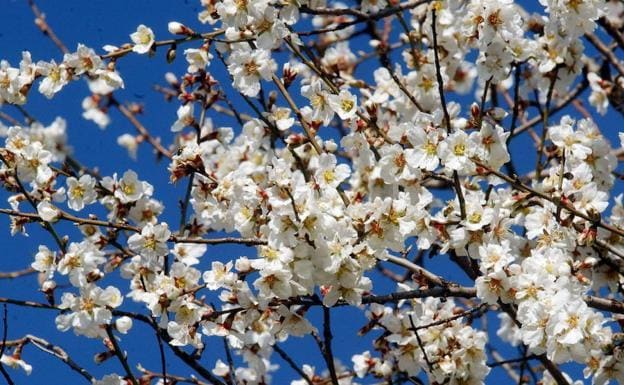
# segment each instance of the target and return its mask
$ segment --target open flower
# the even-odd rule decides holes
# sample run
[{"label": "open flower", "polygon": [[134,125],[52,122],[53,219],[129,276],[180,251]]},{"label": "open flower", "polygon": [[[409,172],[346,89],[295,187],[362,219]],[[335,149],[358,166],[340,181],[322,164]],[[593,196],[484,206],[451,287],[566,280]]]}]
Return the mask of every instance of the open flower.
[{"label": "open flower", "polygon": [[191,125],[195,122],[194,113],[194,103],[188,103],[188,104],[180,106],[177,111],[177,119],[171,127],[171,132],[179,132],[184,128]]},{"label": "open flower", "polygon": [[145,187],[143,182],[139,181],[136,172],[129,170],[124,173],[122,178],[119,182],[114,194],[122,203],[127,203],[136,201],[140,199],[144,192]]},{"label": "open flower", "polygon": [[68,206],[72,209],[78,211],[83,209],[85,205],[91,204],[97,199],[97,195],[95,189],[96,180],[88,174],[84,174],[78,179],[71,177],[67,178],[67,184]]},{"label": "open flower", "polygon": [[234,81],[234,87],[246,96],[255,97],[260,91],[260,79],[271,80],[272,76],[275,71],[277,66],[275,62],[271,57],[271,51],[260,49],[254,50],[235,50],[230,57],[230,64],[228,64],[228,70],[233,77]]},{"label": "open flower", "polygon": [[51,98],[67,84],[71,78],[70,74],[67,67],[64,63],[58,64],[53,59],[50,63],[41,61],[37,65],[39,73],[44,76],[38,88],[39,92],[46,96],[47,98]]},{"label": "open flower", "polygon": [[190,73],[198,72],[199,70],[203,70],[209,65],[212,55],[208,51],[207,47],[203,46],[198,49],[192,48],[187,49],[183,52],[188,63],[187,71]]},{"label": "open flower", "polygon": [[344,164],[337,165],[336,157],[331,154],[321,154],[319,161],[319,166],[315,174],[315,179],[321,188],[328,188],[326,187],[334,188],[338,187],[350,174],[349,166]]},{"label": "open flower", "polygon": [[134,45],[132,49],[135,52],[141,54],[147,53],[153,45],[155,41],[155,37],[153,31],[149,28],[142,24],[138,26],[137,31],[131,34],[130,37]]},{"label": "open flower", "polygon": [[338,95],[330,95],[327,97],[329,105],[333,111],[337,113],[341,119],[345,120],[353,118],[357,112],[357,97],[346,90],[341,90]]},{"label": "open flower", "polygon": [[128,244],[131,249],[136,252],[147,258],[154,258],[166,255],[169,251],[166,243],[171,234],[166,223],[155,225],[151,223],[147,223],[142,229],[140,234],[133,234],[128,240]]}]

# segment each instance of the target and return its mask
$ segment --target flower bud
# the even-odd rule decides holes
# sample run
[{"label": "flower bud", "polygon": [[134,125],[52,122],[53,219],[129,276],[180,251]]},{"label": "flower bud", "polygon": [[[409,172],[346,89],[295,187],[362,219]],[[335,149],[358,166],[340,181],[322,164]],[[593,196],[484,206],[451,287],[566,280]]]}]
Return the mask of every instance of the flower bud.
[{"label": "flower bud", "polygon": [[177,78],[175,74],[171,72],[167,72],[165,75],[165,79],[167,83],[173,87],[175,87],[179,85],[179,83]]},{"label": "flower bud", "polygon": [[239,272],[244,273],[251,271],[251,264],[248,258],[242,256],[237,259],[235,263],[235,267]]},{"label": "flower bud", "polygon": [[37,210],[38,214],[41,218],[43,220],[47,222],[56,222],[60,218],[61,214],[60,210],[53,205],[47,201],[41,201],[37,206]]},{"label": "flower bud", "polygon": [[190,35],[195,34],[193,30],[178,22],[173,21],[168,23],[168,30],[171,34],[180,35]]},{"label": "flower bud", "polygon": [[98,353],[94,355],[94,361],[96,364],[100,364],[112,357],[113,357],[115,353],[114,352],[113,350],[109,350],[104,352]]},{"label": "flower bud", "polygon": [[166,56],[166,62],[170,64],[175,60],[177,51],[175,45],[174,45],[167,51]]},{"label": "flower bud", "polygon": [[126,316],[123,316],[115,320],[115,327],[117,331],[118,331],[122,334],[126,334],[131,327],[132,327],[133,323],[132,319]]}]

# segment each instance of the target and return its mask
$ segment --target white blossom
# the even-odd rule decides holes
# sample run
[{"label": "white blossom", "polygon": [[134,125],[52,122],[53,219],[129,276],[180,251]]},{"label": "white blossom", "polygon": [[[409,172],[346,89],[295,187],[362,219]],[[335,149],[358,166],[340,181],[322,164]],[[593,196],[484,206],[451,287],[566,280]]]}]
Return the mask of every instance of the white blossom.
[{"label": "white blossom", "polygon": [[151,48],[155,42],[155,37],[153,31],[149,28],[142,24],[137,27],[137,31],[133,33],[129,36],[134,44],[132,50],[137,53],[142,54],[147,53]]}]

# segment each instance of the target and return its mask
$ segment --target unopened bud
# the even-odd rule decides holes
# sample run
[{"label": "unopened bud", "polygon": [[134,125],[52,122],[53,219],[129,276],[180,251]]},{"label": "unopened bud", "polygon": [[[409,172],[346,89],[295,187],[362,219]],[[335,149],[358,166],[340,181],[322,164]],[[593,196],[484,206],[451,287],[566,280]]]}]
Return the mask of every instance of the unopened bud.
[{"label": "unopened bud", "polygon": [[132,319],[126,316],[123,316],[115,320],[115,327],[117,331],[123,334],[126,334],[133,324]]},{"label": "unopened bud", "polygon": [[175,74],[171,72],[167,72],[165,75],[165,79],[167,83],[173,87],[175,87],[179,85],[179,82]]},{"label": "unopened bud", "polygon": [[168,23],[168,30],[171,34],[182,35],[192,35],[196,33],[191,29],[181,23],[173,21]]},{"label": "unopened bud", "polygon": [[271,108],[276,103],[277,99],[277,94],[274,90],[269,93],[268,102],[268,107]]},{"label": "unopened bud", "polygon": [[96,281],[102,278],[104,274],[98,271],[93,271],[89,273],[88,273],[86,277],[88,283],[91,283]]},{"label": "unopened bud", "polygon": [[248,258],[241,256],[236,260],[235,265],[236,270],[237,270],[242,273],[246,273],[252,270],[251,265],[251,264]]},{"label": "unopened bud", "polygon": [[488,116],[492,117],[494,120],[499,121],[503,120],[508,114],[505,110],[499,107],[491,108],[488,112]]},{"label": "unopened bud", "polygon": [[285,65],[283,69],[282,80],[283,83],[285,88],[288,88],[294,81],[297,75],[297,71],[289,65],[287,65],[289,64]]},{"label": "unopened bud", "polygon": [[177,52],[175,44],[171,46],[171,47],[167,52],[166,57],[167,63],[171,64],[175,59],[176,57]]},{"label": "unopened bud", "polygon": [[53,205],[48,201],[41,201],[37,206],[37,210],[38,214],[43,221],[50,222],[56,222],[60,218],[61,214],[60,210]]},{"label": "unopened bud", "polygon": [[94,355],[94,361],[96,364],[100,364],[104,362],[115,355],[114,351],[111,350],[103,352],[99,353],[98,353]]}]

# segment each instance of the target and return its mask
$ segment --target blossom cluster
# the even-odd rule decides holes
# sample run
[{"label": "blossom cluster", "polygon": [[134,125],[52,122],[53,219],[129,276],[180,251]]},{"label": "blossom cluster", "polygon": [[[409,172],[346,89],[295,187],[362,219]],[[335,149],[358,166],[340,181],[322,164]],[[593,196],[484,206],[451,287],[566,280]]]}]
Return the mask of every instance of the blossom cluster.
[{"label": "blossom cluster", "polygon": [[[31,265],[40,275],[40,286],[50,308],[58,310],[56,328],[103,341],[111,356],[116,355],[128,367],[115,335],[130,333],[136,319],[148,324],[177,354],[199,365],[183,348],[202,352],[208,341],[220,337],[241,358],[236,367],[217,358],[204,378],[213,383],[267,384],[277,367],[273,355],[287,338],[312,336],[319,344],[328,368],[320,373],[307,361],[292,384],[354,384],[364,377],[401,381],[426,375],[430,383],[479,384],[486,382],[492,365],[486,314],[498,311],[498,337],[545,363],[542,384],[572,380],[556,366],[570,361],[581,365],[593,384],[624,383],[624,354],[614,341],[621,308],[624,243],[624,206],[621,194],[614,199],[620,143],[613,145],[588,113],[580,120],[568,113],[554,120],[552,104],[565,108],[567,95],[589,88],[588,102],[601,115],[617,102],[614,92],[624,92],[620,77],[611,80],[603,69],[623,63],[598,62],[584,53],[583,37],[593,38],[598,23],[621,29],[622,2],[541,0],[542,12],[530,14],[512,0],[429,1],[400,3],[365,0],[356,9],[322,0],[279,2],[272,0],[203,0],[199,21],[215,28],[202,34],[176,21],[169,22],[168,31],[179,38],[159,42],[151,28],[141,24],[122,47],[106,46],[102,56],[83,45],[57,62],[33,61],[27,51],[16,69],[0,61],[0,104],[26,105],[30,89],[38,81],[38,91],[50,99],[72,80],[86,78],[90,94],[82,101],[83,117],[103,128],[110,124],[108,108],[120,105],[113,95],[125,85],[114,63],[129,53],[154,55],[159,48],[168,45],[167,60],[175,60],[177,45],[184,45],[185,74],[166,74],[166,94],[178,102],[177,117],[169,120],[174,143],[167,148],[138,124],[140,136],[122,135],[117,142],[135,156],[138,144],[147,141],[167,160],[171,183],[189,183],[186,195],[180,202],[182,223],[166,222],[161,194],[134,169],[106,176],[81,165],[74,157],[62,117],[48,126],[38,123],[0,125],[0,183],[9,193],[11,234],[28,233],[33,222],[41,223],[59,247],[39,246]],[[361,334],[378,333],[370,350],[353,354],[350,368],[331,355],[330,308],[351,305],[367,315]],[[353,42],[357,24],[365,20],[377,66],[365,80],[359,79],[363,57]],[[529,130],[537,150],[534,171],[510,155],[511,140]],[[207,248],[222,241],[254,246],[247,255],[213,259]],[[446,264],[456,263],[471,283],[466,287],[434,273]],[[244,115],[223,95],[229,83],[256,115]],[[396,16],[399,35],[396,47],[375,20]],[[97,385],[119,385],[136,381],[129,372],[92,380]],[[399,283],[396,292],[384,298],[377,287],[383,273]],[[31,372],[17,348],[1,362]],[[75,222],[80,234],[60,238],[58,222]],[[324,331],[310,320],[315,308],[324,309]],[[145,312],[139,315],[121,310],[127,300],[138,303]],[[219,111],[234,117],[232,127],[216,124]],[[220,79],[210,72],[218,60],[230,78]],[[385,267],[393,264],[409,271],[403,278]],[[530,107],[538,107],[539,119],[530,125]],[[425,252],[432,258],[431,271],[422,266]],[[234,234],[232,238],[212,239],[214,232]],[[305,37],[319,34],[313,48]],[[531,128],[541,122],[541,137]],[[124,285],[107,284],[115,276]],[[421,259],[409,259],[413,248]],[[509,108],[498,105],[505,95]],[[392,50],[401,50],[394,64]]]}]

